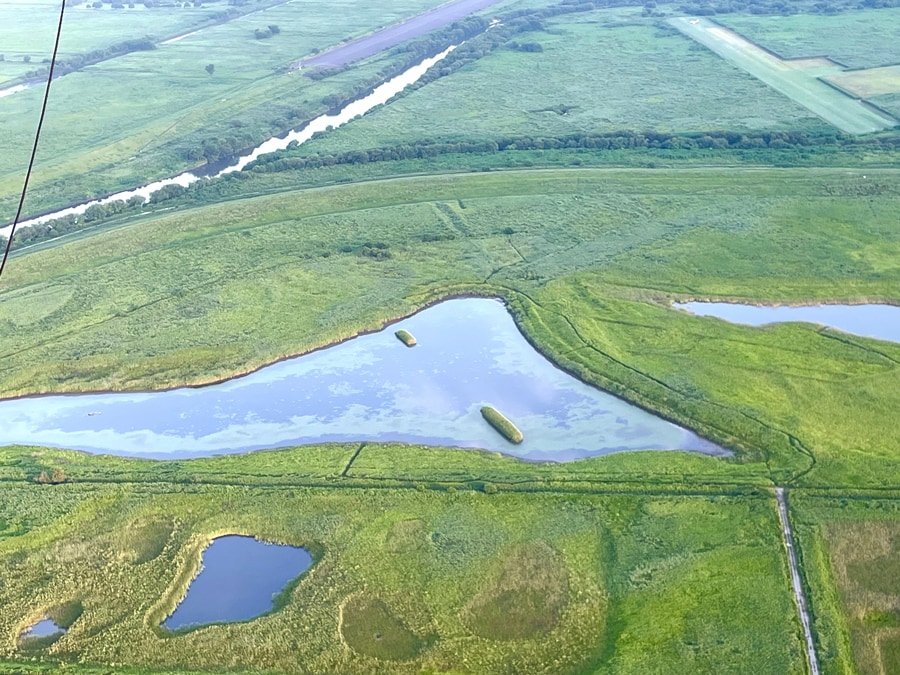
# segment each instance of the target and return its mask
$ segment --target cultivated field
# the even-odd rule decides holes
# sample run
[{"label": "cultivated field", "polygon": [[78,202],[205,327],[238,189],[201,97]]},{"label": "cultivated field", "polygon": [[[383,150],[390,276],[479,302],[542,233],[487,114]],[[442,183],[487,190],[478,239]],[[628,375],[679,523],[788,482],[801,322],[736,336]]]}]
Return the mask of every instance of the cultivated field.
[{"label": "cultivated field", "polygon": [[845,72],[827,77],[827,79],[844,89],[861,98],[870,98],[886,94],[900,94],[900,65],[887,67]]},{"label": "cultivated field", "polygon": [[868,106],[830,87],[818,78],[824,75],[832,75],[841,69],[836,63],[833,67],[821,58],[792,63],[778,57],[730,30],[708,19],[681,17],[668,20],[671,25],[716,53],[729,62],[755,76],[765,83],[843,131],[854,134],[870,133],[894,127],[898,124],[897,120]]},{"label": "cultivated field", "polygon": [[627,8],[574,14],[548,21],[548,30],[521,34],[514,41],[541,44],[542,52],[525,52],[503,47],[445,78],[436,81],[306,147],[307,152],[331,153],[431,138],[454,140],[492,140],[515,135],[559,136],[567,133],[609,131],[618,129],[676,131],[772,129],[824,130],[828,126],[802,107],[784,99],[764,85],[679,36],[674,30],[659,29],[652,21],[641,19],[639,10]]}]

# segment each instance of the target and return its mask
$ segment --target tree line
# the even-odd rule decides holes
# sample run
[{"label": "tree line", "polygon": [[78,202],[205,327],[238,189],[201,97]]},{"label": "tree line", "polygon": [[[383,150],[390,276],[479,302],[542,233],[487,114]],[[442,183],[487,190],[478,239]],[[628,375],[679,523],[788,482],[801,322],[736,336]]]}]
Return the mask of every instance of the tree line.
[{"label": "tree line", "polygon": [[[649,150],[690,152],[755,151],[776,152],[765,156],[769,163],[781,156],[790,165],[791,152],[820,153],[841,148],[855,148],[868,152],[900,153],[900,134],[861,138],[828,132],[814,133],[801,131],[759,132],[718,131],[689,133],[615,131],[600,133],[576,133],[553,137],[531,136],[509,136],[494,140],[439,142],[425,140],[411,143],[333,154],[297,156],[297,147],[263,156],[245,169],[211,181],[200,181],[187,188],[172,184],[165,186],[151,195],[153,207],[162,204],[206,204],[218,199],[226,182],[247,180],[258,174],[311,170],[328,167],[392,161],[428,159],[446,155],[466,155],[481,156],[507,152],[512,158],[517,151],[560,150],[603,152],[625,150]],[[81,217],[70,215],[42,224],[17,230],[13,242],[13,250],[68,234],[113,217],[141,212],[145,207],[145,199],[137,196],[128,200],[92,205]],[[381,256],[374,248],[365,255]],[[573,154],[573,163],[580,163],[580,156]]]},{"label": "tree line", "polygon": [[708,132],[684,133],[614,131],[600,133],[582,132],[555,137],[539,136],[510,136],[494,140],[445,142],[428,140],[333,154],[316,154],[299,156],[296,146],[260,157],[245,169],[250,172],[261,173],[321,168],[327,166],[363,164],[373,162],[432,158],[448,154],[479,154],[526,150],[586,149],[596,150],[649,149],[676,150],[727,150],[812,148],[829,145],[857,145],[878,146],[880,150],[900,151],[900,135],[861,139],[834,133],[812,133],[803,131],[757,132],[712,131]]},{"label": "tree line", "polygon": [[[98,49],[82,54],[77,54],[57,60],[54,72],[54,77],[58,77],[81,69],[108,59],[120,56],[137,51],[147,51],[157,49],[153,37],[145,36],[146,37],[125,40],[102,49]],[[49,67],[44,67],[27,72],[23,77],[27,80],[46,78],[49,74]]]}]

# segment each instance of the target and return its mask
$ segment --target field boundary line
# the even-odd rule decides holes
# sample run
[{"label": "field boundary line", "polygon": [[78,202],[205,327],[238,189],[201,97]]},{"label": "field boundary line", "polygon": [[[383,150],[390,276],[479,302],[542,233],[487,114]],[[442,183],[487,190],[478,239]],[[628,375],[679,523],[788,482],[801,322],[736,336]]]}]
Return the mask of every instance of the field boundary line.
[{"label": "field boundary line", "polygon": [[805,639],[808,664],[811,675],[820,675],[820,669],[815,649],[807,603],[800,576],[785,494],[785,487],[774,487],[778,508],[778,512],[782,530],[790,571],[791,582]]}]

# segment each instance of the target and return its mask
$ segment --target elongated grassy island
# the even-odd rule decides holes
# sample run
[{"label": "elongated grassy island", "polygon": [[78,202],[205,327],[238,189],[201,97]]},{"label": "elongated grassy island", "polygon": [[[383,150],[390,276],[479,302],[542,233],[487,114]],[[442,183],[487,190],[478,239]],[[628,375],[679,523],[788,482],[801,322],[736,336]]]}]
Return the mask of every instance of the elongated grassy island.
[{"label": "elongated grassy island", "polygon": [[491,406],[482,406],[481,413],[485,420],[510,442],[516,444],[520,444],[523,440],[523,435],[519,429],[508,419],[501,413]]},{"label": "elongated grassy island", "polygon": [[405,330],[402,329],[395,332],[395,336],[401,341],[408,347],[414,347],[417,343],[416,338],[412,334]]}]

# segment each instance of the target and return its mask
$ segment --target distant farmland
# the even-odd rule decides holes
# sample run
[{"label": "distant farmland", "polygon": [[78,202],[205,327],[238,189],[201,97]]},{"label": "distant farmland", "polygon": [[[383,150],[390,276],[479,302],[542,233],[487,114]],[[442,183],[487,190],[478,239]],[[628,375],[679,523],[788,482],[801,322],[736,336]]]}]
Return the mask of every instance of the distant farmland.
[{"label": "distant farmland", "polygon": [[730,63],[742,69],[845,132],[855,134],[872,133],[897,126],[898,121],[888,114],[840,92],[818,78],[840,74],[844,70],[839,64],[824,58],[785,60],[766,50],[734,32],[707,19],[682,17],[668,20],[671,25],[717,54]]},{"label": "distant farmland", "polygon": [[900,65],[846,72],[826,78],[830,81],[853,94],[862,98],[866,98],[888,94],[900,93]]}]

